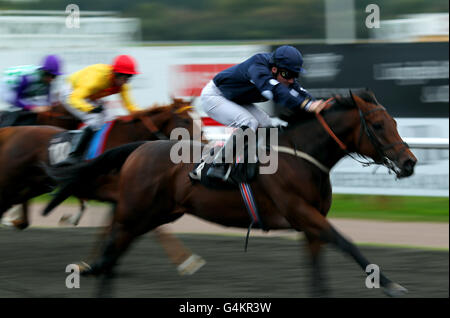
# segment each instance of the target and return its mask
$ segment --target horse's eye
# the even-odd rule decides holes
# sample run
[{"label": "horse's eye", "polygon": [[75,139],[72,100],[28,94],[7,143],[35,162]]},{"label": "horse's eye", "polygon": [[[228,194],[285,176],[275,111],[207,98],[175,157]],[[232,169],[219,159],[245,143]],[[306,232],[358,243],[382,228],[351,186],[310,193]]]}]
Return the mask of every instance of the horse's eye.
[{"label": "horse's eye", "polygon": [[376,130],[382,130],[383,128],[383,127],[382,123],[375,123],[371,126]]}]

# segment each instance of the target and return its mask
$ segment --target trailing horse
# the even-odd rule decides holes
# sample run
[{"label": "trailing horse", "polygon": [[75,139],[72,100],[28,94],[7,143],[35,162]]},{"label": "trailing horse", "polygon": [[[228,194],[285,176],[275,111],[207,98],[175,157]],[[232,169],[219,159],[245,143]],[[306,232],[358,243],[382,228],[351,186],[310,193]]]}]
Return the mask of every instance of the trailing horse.
[{"label": "trailing horse", "polygon": [[[48,149],[50,140],[55,136],[65,131],[64,129],[48,126],[15,126],[0,129],[0,216],[12,205],[21,203],[38,195],[46,193],[53,189],[53,184],[42,167],[42,163],[49,163]],[[152,140],[162,138],[168,139],[172,130],[177,127],[183,127],[192,133],[193,127],[193,121],[187,111],[190,107],[177,99],[172,105],[144,110],[131,115],[118,118],[111,129],[104,145],[105,150],[119,145],[138,140]]]},{"label": "trailing horse", "polygon": [[[288,117],[289,127],[280,134],[277,148],[278,154],[278,170],[272,174],[259,174],[250,184],[265,230],[280,229],[292,229],[305,232],[312,258],[314,291],[318,294],[325,292],[319,257],[321,246],[325,243],[331,243],[353,258],[364,271],[370,263],[353,243],[342,236],[325,218],[331,207],[332,192],[329,171],[342,157],[353,153],[372,158],[374,163],[385,165],[400,178],[412,175],[417,160],[397,132],[396,123],[370,91],[363,91],[349,97],[336,97],[329,108],[316,117],[312,114],[300,112]],[[127,146],[115,149],[115,153],[110,156],[106,153],[89,164],[84,173],[81,167],[75,174],[65,170],[53,171],[57,177],[69,172],[64,181],[72,181],[75,188],[91,178],[96,166],[121,167],[118,191],[118,201],[111,230],[101,257],[86,270],[84,274],[105,274],[106,282],[120,256],[126,251],[135,238],[163,224],[174,221],[186,213],[226,226],[247,228],[252,221],[243,204],[238,188],[222,190],[207,188],[203,184],[189,181],[188,173],[195,167],[192,163],[173,163],[170,156],[172,147],[176,146],[178,141],[155,141],[146,143],[136,148]],[[396,296],[406,293],[406,289],[388,279],[384,274],[380,272],[380,283],[387,295]],[[189,143],[192,151],[202,146],[192,141],[179,141]],[[123,163],[124,152],[127,159]]]},{"label": "trailing horse", "polygon": [[[15,221],[14,225],[22,230],[29,225],[28,218],[28,200],[38,195],[46,193],[54,189],[55,184],[47,175],[42,165],[43,161],[48,163],[48,151],[49,141],[56,135],[66,131],[59,128],[47,126],[27,126],[23,127],[0,128],[0,216],[14,204],[21,204],[23,212],[23,218]],[[132,141],[141,140],[168,139],[172,130],[181,127],[192,133],[194,123],[188,111],[192,108],[189,103],[176,98],[171,105],[156,107],[118,118],[113,123],[103,147],[107,149]],[[187,269],[179,269],[182,274],[186,273],[191,274],[205,262],[195,255],[173,236],[162,229],[155,232],[157,238],[173,262],[179,266],[188,260],[192,267]],[[53,107],[51,111],[37,114],[35,124],[60,125],[64,128],[75,129],[81,122],[59,106]],[[79,213],[72,217],[78,222],[85,210],[84,199],[90,199],[100,200],[115,203],[114,198],[97,195],[99,191],[93,190],[79,197],[82,204]],[[97,186],[110,191],[111,187],[110,181],[115,180],[116,170],[97,182]]]}]

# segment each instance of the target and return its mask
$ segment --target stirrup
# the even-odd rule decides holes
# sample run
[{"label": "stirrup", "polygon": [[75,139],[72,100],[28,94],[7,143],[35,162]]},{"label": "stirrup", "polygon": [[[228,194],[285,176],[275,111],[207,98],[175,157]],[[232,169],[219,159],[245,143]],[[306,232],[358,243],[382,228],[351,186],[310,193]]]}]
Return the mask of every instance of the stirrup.
[{"label": "stirrup", "polygon": [[225,173],[221,173],[224,171],[220,171],[220,172],[217,170],[222,168],[226,169],[225,167],[212,166],[208,169],[207,174],[208,177],[220,179],[226,182],[229,177],[231,172],[232,166],[231,164],[228,164],[228,167]]},{"label": "stirrup", "polygon": [[193,171],[189,172],[189,177],[193,180],[201,180],[201,177],[202,171],[204,167],[206,162],[204,161],[200,163]]}]

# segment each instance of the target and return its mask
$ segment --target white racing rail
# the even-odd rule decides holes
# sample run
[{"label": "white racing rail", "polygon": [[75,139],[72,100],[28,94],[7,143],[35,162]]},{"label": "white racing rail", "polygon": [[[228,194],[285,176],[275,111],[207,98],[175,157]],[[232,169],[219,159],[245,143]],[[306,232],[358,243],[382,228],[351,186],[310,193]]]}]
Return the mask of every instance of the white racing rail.
[{"label": "white racing rail", "polygon": [[413,149],[449,149],[449,138],[403,138],[404,141]]}]

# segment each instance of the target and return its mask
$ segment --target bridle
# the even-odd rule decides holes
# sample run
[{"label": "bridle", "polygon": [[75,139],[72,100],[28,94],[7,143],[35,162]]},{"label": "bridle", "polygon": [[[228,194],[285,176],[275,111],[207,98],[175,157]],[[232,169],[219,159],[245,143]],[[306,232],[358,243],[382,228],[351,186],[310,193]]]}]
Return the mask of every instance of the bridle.
[{"label": "bridle", "polygon": [[361,121],[361,128],[358,143],[358,149],[360,146],[363,135],[363,131],[365,133],[376,151],[381,161],[374,161],[374,163],[386,165],[390,170],[395,170],[388,165],[392,165],[392,161],[386,156],[386,151],[398,145],[403,145],[402,151],[398,154],[395,160],[407,149],[409,149],[409,145],[403,141],[395,142],[387,145],[383,145],[380,141],[376,134],[373,130],[367,123],[365,118],[369,114],[378,111],[382,111],[386,112],[386,109],[382,106],[378,106],[364,113],[359,108],[359,113]]},{"label": "bridle", "polygon": [[[387,167],[390,173],[391,171],[398,175],[398,170],[394,163],[405,150],[409,149],[408,143],[401,141],[385,145],[381,142],[374,131],[367,123],[366,117],[370,114],[377,111],[382,111],[386,112],[386,110],[383,106],[379,105],[368,111],[363,113],[361,109],[357,104],[353,97],[352,93],[350,91],[350,95],[354,104],[358,109],[360,119],[361,127],[357,144],[360,149],[361,141],[365,133],[381,160],[376,160],[372,161],[366,156],[358,154],[361,157],[368,161],[362,161],[356,158],[347,149],[347,147],[334,133],[321,115],[316,113],[316,117],[327,132],[336,142],[339,146],[341,150],[345,152],[351,158],[365,166],[376,164],[381,164]],[[386,156],[386,151],[400,144],[404,146],[401,151],[393,161]],[[330,98],[325,102],[326,104],[325,109],[329,108],[334,98]]]}]

